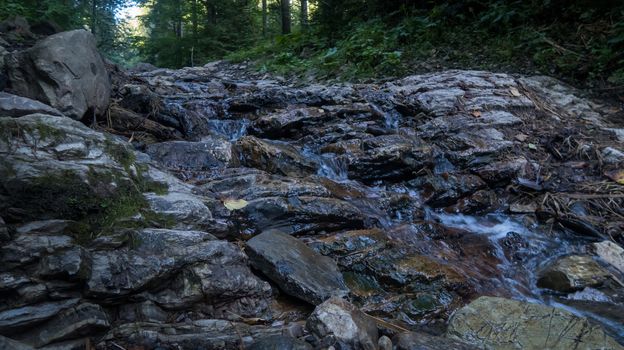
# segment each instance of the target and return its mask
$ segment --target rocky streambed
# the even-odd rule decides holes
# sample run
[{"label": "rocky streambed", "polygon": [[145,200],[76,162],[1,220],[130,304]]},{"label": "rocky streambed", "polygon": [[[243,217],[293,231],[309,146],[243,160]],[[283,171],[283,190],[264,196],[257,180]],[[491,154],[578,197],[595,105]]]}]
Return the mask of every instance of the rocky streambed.
[{"label": "rocky streambed", "polygon": [[577,91],[553,79],[473,71],[446,71],[372,84],[307,84],[248,71],[245,66],[218,62],[201,67],[172,70],[147,67],[127,73],[101,60],[87,31],[64,32],[45,38],[32,34],[34,46],[15,46],[15,30],[6,30],[0,51],[5,90],[0,100],[0,349],[427,349],[623,349],[624,339],[624,225],[623,114],[621,108],[583,98]]}]

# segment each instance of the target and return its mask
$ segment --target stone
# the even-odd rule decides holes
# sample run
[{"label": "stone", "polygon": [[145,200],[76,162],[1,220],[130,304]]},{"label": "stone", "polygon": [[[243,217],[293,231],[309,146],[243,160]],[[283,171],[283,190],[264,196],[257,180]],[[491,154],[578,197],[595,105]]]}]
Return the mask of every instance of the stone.
[{"label": "stone", "polygon": [[603,161],[607,164],[618,164],[624,161],[624,152],[621,151],[617,149],[610,147],[606,147],[602,150],[601,154],[602,152]]},{"label": "stone", "polygon": [[211,225],[212,214],[210,210],[204,203],[200,197],[184,192],[169,192],[165,194],[148,193],[144,195],[150,207],[153,212],[160,215],[170,221],[174,222],[173,227],[177,229],[200,230],[205,229]]},{"label": "stone", "polygon": [[146,153],[154,160],[165,166],[169,170],[175,172],[182,172],[184,171],[197,172],[213,171],[228,166],[232,160],[232,152],[230,143],[226,140],[215,138],[205,138],[200,142],[172,141],[149,145],[146,149]]},{"label": "stone", "polygon": [[200,319],[194,321],[173,324],[141,322],[123,324],[113,329],[101,339],[98,348],[107,349],[112,348],[114,343],[126,348],[141,347],[148,349],[155,349],[159,348],[170,349],[180,348],[185,349],[233,349],[246,348],[257,340],[282,333],[283,327],[269,327],[248,325],[244,323],[211,319]]},{"label": "stone", "polygon": [[73,244],[72,237],[64,236],[44,235],[21,235],[12,241],[4,245],[0,249],[0,258],[4,266],[0,266],[0,270],[16,266],[24,265],[35,261],[43,256],[50,254],[63,249],[70,248]]},{"label": "stone", "polygon": [[406,332],[396,335],[393,339],[395,346],[395,350],[444,350],[448,349],[461,350],[476,350],[480,348],[452,339],[440,336],[433,336],[425,333],[411,332]]},{"label": "stone", "polygon": [[0,349],[15,350],[33,350],[35,349],[31,346],[24,343],[20,342],[14,340],[0,335]]},{"label": "stone", "polygon": [[601,259],[619,271],[619,272],[624,273],[624,248],[613,242],[609,241],[605,241],[601,242],[592,244],[592,248],[596,255]]},{"label": "stone", "polygon": [[48,302],[35,305],[24,306],[19,308],[6,310],[0,312],[0,334],[7,335],[15,334],[12,332],[20,331],[43,322],[53,317],[62,311],[77,304],[78,299],[71,299],[60,301]]},{"label": "stone", "polygon": [[0,242],[9,241],[11,238],[9,231],[4,221],[1,216],[0,219]]},{"label": "stone", "polygon": [[305,176],[316,172],[316,165],[301,155],[293,146],[266,141],[252,136],[247,136],[238,140],[233,146],[241,165],[258,169],[274,174],[289,176]]},{"label": "stone", "polygon": [[63,114],[57,110],[41,102],[24,97],[14,95],[4,92],[0,92],[0,116],[19,117],[39,113],[57,116],[63,116]]},{"label": "stone", "polygon": [[87,303],[84,303],[65,310],[49,321],[31,330],[19,335],[18,338],[26,343],[39,347],[55,342],[63,340],[78,338],[86,335],[90,335],[107,330],[110,326],[108,316],[105,312],[99,305]]},{"label": "stone", "polygon": [[215,240],[213,236],[205,232],[158,229],[144,229],[133,233],[129,240],[132,245],[110,251],[97,251],[92,253],[91,275],[86,285],[86,295],[98,298],[103,302],[112,302],[125,299],[133,295],[140,295],[138,300],[151,300],[164,309],[177,310],[198,306],[207,314],[229,318],[233,316],[226,311],[234,312],[244,317],[260,317],[267,309],[271,290],[269,284],[255,277],[247,265],[247,258],[236,245],[228,242]]},{"label": "stone", "polygon": [[286,293],[314,305],[318,305],[332,296],[339,296],[346,295],[349,291],[338,268],[333,260],[315,252],[298,239],[278,231],[267,231],[247,241],[246,249],[253,267],[261,271],[273,281]]},{"label": "stone", "polygon": [[74,246],[74,247],[56,254],[46,256],[41,259],[37,272],[40,277],[51,279],[84,280],[88,279],[90,272],[90,260],[87,251],[78,246]]},{"label": "stone", "polygon": [[368,217],[352,204],[347,201],[338,199],[307,196],[294,196],[289,198],[279,197],[260,198],[249,201],[245,207],[235,212],[244,218],[238,220],[244,225],[249,225],[249,231],[244,233],[255,233],[273,229],[292,234],[311,234],[350,228],[355,229],[367,227],[374,223],[374,219]]},{"label": "stone", "polygon": [[601,286],[611,275],[610,273],[601,267],[598,263],[588,256],[571,255],[559,259],[547,266],[538,273],[537,287],[545,288],[565,293],[581,290],[587,287]]},{"label": "stone", "polygon": [[287,110],[280,113],[276,113],[263,116],[254,121],[251,129],[254,134],[260,137],[273,138],[299,138],[306,135],[304,129],[313,126],[318,126],[332,117],[321,108],[298,108],[291,110]]},{"label": "stone", "polygon": [[322,339],[328,336],[333,336],[340,345],[344,344],[346,349],[363,350],[376,350],[378,347],[378,329],[375,321],[360,311],[355,306],[340,298],[336,297],[332,297],[316,307],[314,311],[307,321],[306,326],[309,331],[318,338]]},{"label": "stone", "polygon": [[145,322],[166,323],[169,315],[165,311],[152,301],[146,301],[140,303],[120,305],[119,319],[124,322]]},{"label": "stone", "polygon": [[421,190],[421,195],[425,203],[434,207],[446,206],[454,203],[461,198],[469,195],[484,187],[485,183],[478,176],[466,174],[454,174],[445,173],[435,176],[428,176],[419,178],[410,182],[410,185]]},{"label": "stone", "polygon": [[621,345],[608,335],[598,326],[592,324],[586,319],[575,315],[567,311],[547,306],[494,297],[481,297],[466,306],[456,311],[449,321],[447,336],[451,338],[469,343],[482,348],[493,349],[546,349],[561,350],[575,348],[598,349],[624,349]]},{"label": "stone", "polygon": [[378,341],[378,344],[379,350],[393,350],[393,346],[392,341],[390,338],[384,335],[385,336],[380,337]]},{"label": "stone", "polygon": [[281,335],[275,335],[263,338],[253,343],[245,349],[252,350],[312,350],[313,348],[310,344],[298,339],[287,336]]},{"label": "stone", "polygon": [[15,94],[43,102],[55,108],[70,118],[79,120],[85,117],[93,118],[88,113],[101,116],[108,107],[111,90],[109,76],[103,61],[96,47],[95,39],[91,33],[85,30],[75,30],[52,35],[38,42],[31,48],[11,54],[7,61],[10,84]]},{"label": "stone", "polygon": [[37,114],[17,118],[0,117],[0,196],[5,196],[6,200],[0,201],[0,214],[3,218],[21,222],[52,219],[79,220],[86,216],[99,214],[106,209],[102,204],[120,201],[137,200],[139,189],[154,183],[144,178],[137,168],[135,153],[127,143],[91,129],[79,122],[69,118]]}]

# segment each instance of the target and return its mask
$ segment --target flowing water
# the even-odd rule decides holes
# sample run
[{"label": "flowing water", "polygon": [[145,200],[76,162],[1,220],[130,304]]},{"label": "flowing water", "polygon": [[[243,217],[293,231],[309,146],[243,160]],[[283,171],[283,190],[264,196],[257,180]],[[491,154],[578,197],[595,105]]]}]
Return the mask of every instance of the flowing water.
[{"label": "flowing water", "polygon": [[[499,212],[478,216],[450,213],[443,210],[429,208],[421,204],[420,189],[401,185],[390,185],[382,183],[368,186],[349,178],[349,160],[347,156],[331,153],[322,153],[315,147],[301,147],[301,155],[318,166],[317,175],[347,187],[354,188],[365,195],[357,198],[351,198],[350,202],[375,221],[377,226],[385,230],[391,230],[414,221],[413,213],[399,210],[389,213],[379,208],[380,200],[389,193],[406,195],[414,206],[422,208],[424,212],[424,221],[438,224],[449,229],[459,230],[475,236],[486,238],[491,248],[490,253],[497,262],[496,266],[497,272],[485,277],[495,289],[490,293],[535,303],[545,304],[565,309],[576,314],[586,316],[605,326],[608,331],[622,341],[624,337],[624,326],[590,311],[579,309],[562,302],[568,300],[612,303],[611,297],[591,287],[568,296],[555,296],[537,287],[537,272],[550,261],[567,254],[584,253],[589,240],[558,229],[537,224],[532,216],[521,215],[513,216]],[[247,134],[252,119],[214,114],[214,107],[208,106],[201,114],[212,116],[205,119],[205,126],[212,134],[234,142]],[[399,130],[401,115],[397,112],[385,112],[375,107],[384,117],[384,127],[389,130]],[[433,174],[443,174],[456,169],[447,159],[438,159]],[[466,256],[459,269],[470,269],[474,262],[470,256]],[[171,107],[183,113],[189,113],[181,103],[170,102]],[[184,86],[189,91],[206,91],[200,86]],[[289,144],[289,141],[274,141]]]}]

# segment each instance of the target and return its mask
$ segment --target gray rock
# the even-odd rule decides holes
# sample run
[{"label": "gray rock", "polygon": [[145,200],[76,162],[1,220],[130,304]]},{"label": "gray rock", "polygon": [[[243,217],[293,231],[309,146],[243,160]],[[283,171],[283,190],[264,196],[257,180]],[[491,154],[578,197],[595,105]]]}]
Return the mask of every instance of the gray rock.
[{"label": "gray rock", "polygon": [[266,171],[275,174],[289,176],[303,176],[315,173],[317,168],[315,164],[301,155],[297,149],[292,146],[284,144],[262,140],[252,136],[246,136],[237,141],[234,147],[234,151],[237,155],[241,165]]},{"label": "gray rock", "polygon": [[292,337],[281,335],[274,335],[260,339],[252,344],[246,349],[250,350],[312,350],[313,348],[310,344]]},{"label": "gray rock", "polygon": [[161,195],[153,193],[148,193],[144,195],[147,200],[152,211],[169,219],[175,222],[174,228],[179,229],[190,230],[197,229],[202,230],[210,227],[212,223],[212,215],[209,209],[204,203],[200,197],[188,193],[180,192],[168,192],[167,194]]},{"label": "gray rock", "polygon": [[168,317],[167,313],[152,301],[145,301],[145,302],[133,304],[125,304],[120,306],[119,315],[119,320],[126,322],[157,322],[165,323]]},{"label": "gray rock", "polygon": [[205,139],[200,142],[195,142],[175,141],[152,144],[147,147],[146,152],[154,160],[162,164],[170,170],[175,172],[184,171],[189,171],[198,172],[215,170],[228,166],[232,159],[231,144],[225,140],[214,138]]},{"label": "gray rock", "polygon": [[624,248],[613,242],[609,241],[605,241],[601,242],[592,244],[592,248],[595,254],[601,259],[622,273],[624,273]]},{"label": "gray rock", "polygon": [[40,276],[46,278],[50,278],[74,280],[84,280],[88,279],[90,266],[89,256],[87,251],[80,247],[75,246],[67,250],[53,255],[48,255],[41,259],[37,273]]},{"label": "gray rock", "polygon": [[24,224],[16,228],[16,233],[20,235],[40,234],[53,235],[57,234],[61,234],[71,226],[75,222],[66,220],[44,220],[42,221],[35,221]]},{"label": "gray rock", "polygon": [[75,30],[49,36],[30,48],[10,55],[7,61],[10,82],[13,90],[16,94],[40,101],[57,109],[67,116],[76,119],[82,119],[88,111],[100,115],[108,108],[111,87],[109,77],[103,61],[96,47],[95,39],[91,33],[85,30]]},{"label": "gray rock", "polygon": [[78,301],[78,299],[70,299],[68,300],[43,303],[36,305],[28,306],[7,310],[0,312],[0,334],[9,335],[13,335],[13,332],[25,329],[40,323],[49,319],[65,309],[74,306]]},{"label": "gray rock", "polygon": [[0,92],[0,116],[20,117],[27,115],[39,113],[57,116],[63,116],[63,114],[57,110],[43,103],[24,97],[18,96],[3,92]]},{"label": "gray rock", "polygon": [[33,262],[44,256],[66,248],[70,248],[73,244],[72,238],[67,236],[39,235],[20,235],[15,239],[4,245],[0,249],[0,258],[5,266],[0,266],[0,270],[16,266],[19,266]]},{"label": "gray rock", "polygon": [[11,239],[8,229],[2,217],[0,217],[0,242],[2,242],[7,241]]},{"label": "gray rock", "polygon": [[476,350],[480,348],[456,340],[438,336],[433,336],[425,333],[407,332],[396,335],[393,339],[395,346],[395,350],[445,350],[449,349],[460,350]]},{"label": "gray rock", "polygon": [[612,275],[589,256],[570,255],[559,259],[539,272],[539,277],[536,285],[541,288],[546,288],[561,292],[572,292],[583,289],[586,287],[594,287],[602,284]]},{"label": "gray rock", "polygon": [[92,254],[91,276],[87,283],[87,295],[98,297],[104,302],[123,300],[135,294],[139,300],[151,300],[165,309],[178,310],[197,307],[205,314],[217,317],[229,318],[236,317],[260,317],[266,312],[271,291],[270,285],[254,276],[247,265],[246,257],[236,245],[227,242],[214,240],[213,236],[204,232],[145,229],[132,234],[131,246],[110,251],[97,251]]},{"label": "gray rock", "polygon": [[610,164],[616,164],[620,163],[624,161],[624,152],[621,151],[617,149],[610,147],[605,147],[602,151],[602,156],[605,163]]},{"label": "gray rock", "polygon": [[267,231],[253,238],[247,242],[247,250],[252,266],[261,271],[272,280],[285,292],[290,295],[316,305],[320,304],[332,296],[339,296],[346,295],[349,291],[336,264],[332,259],[322,256],[306,246],[303,242],[293,237],[278,231]]},{"label": "gray rock", "polygon": [[35,349],[31,346],[14,340],[3,336],[0,336],[0,349],[13,350],[33,350]]},{"label": "gray rock", "polygon": [[137,189],[140,185],[147,184],[138,170],[134,152],[128,144],[88,128],[83,124],[68,118],[37,114],[18,118],[0,117],[0,194],[7,197],[0,204],[0,214],[6,218],[10,211],[13,220],[20,221],[54,219],[81,219],[88,215],[103,212],[102,203],[107,203],[134,195],[138,196]]},{"label": "gray rock", "polygon": [[543,349],[564,350],[581,347],[588,349],[624,349],[621,345],[608,335],[598,326],[592,324],[586,319],[564,310],[542,305],[533,304],[495,297],[481,297],[455,312],[449,321],[447,335],[452,338],[470,343],[486,349]]},{"label": "gray rock", "polygon": [[333,297],[316,307],[314,311],[307,321],[306,326],[309,331],[318,338],[321,339],[332,335],[341,346],[340,348],[359,350],[376,350],[378,347],[378,329],[375,321],[360,311],[354,306],[341,298]]},{"label": "gray rock", "polygon": [[101,339],[98,348],[107,349],[111,348],[113,342],[126,348],[137,347],[143,347],[147,349],[154,349],[158,348],[171,349],[181,348],[186,349],[207,349],[224,350],[244,348],[252,344],[257,340],[273,335],[279,335],[284,331],[282,327],[251,326],[246,324],[224,320],[203,319],[184,323],[175,324],[151,323],[144,322],[123,324],[113,329]]},{"label": "gray rock", "polygon": [[94,304],[84,303],[65,310],[52,319],[36,328],[19,335],[18,338],[26,343],[39,347],[59,341],[77,338],[87,335],[90,335],[107,330],[110,326],[108,316],[100,306]]},{"label": "gray rock", "polygon": [[386,336],[385,335],[381,337],[380,337],[378,341],[378,344],[379,350],[392,350],[393,348],[392,340]]}]

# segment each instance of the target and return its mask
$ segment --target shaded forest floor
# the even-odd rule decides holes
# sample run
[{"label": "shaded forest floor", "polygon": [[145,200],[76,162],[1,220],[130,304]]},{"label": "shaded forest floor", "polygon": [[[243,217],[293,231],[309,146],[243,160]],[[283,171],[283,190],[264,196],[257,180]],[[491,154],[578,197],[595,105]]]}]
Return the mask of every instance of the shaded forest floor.
[{"label": "shaded forest floor", "polygon": [[578,88],[588,95],[622,103],[624,99],[624,53],[617,48],[624,40],[624,24],[601,22],[576,26],[556,25],[540,28],[531,26],[502,29],[498,33],[477,24],[469,26],[446,26],[432,22],[427,18],[413,17],[391,25],[378,19],[353,25],[335,41],[327,34],[312,29],[306,32],[300,32],[266,41],[250,49],[238,51],[228,56],[228,60],[235,62],[250,61],[257,70],[286,76],[297,77],[309,82],[317,80],[366,82],[392,79],[408,75],[453,69],[470,69],[530,75],[546,75],[555,77]]}]

